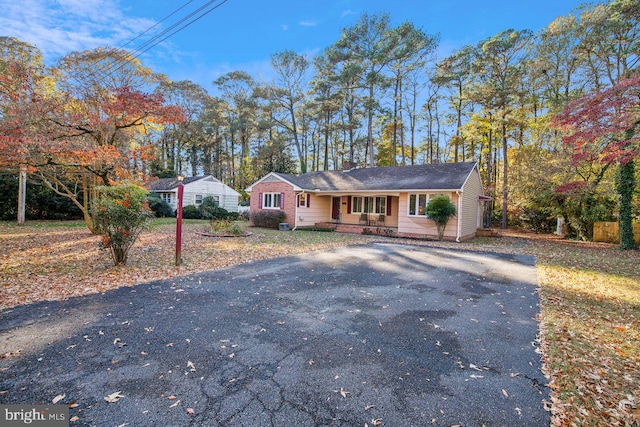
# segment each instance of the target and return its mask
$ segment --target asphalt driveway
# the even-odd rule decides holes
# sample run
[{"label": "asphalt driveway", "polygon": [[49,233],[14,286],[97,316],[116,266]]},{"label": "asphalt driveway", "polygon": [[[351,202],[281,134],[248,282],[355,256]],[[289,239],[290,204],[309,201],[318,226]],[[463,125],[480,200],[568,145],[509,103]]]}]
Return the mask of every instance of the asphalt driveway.
[{"label": "asphalt driveway", "polygon": [[[533,257],[459,251],[398,244],[372,244],[264,261],[62,301],[21,306],[0,313],[0,404],[49,403],[57,396],[64,395],[60,403],[71,403],[70,416],[79,418],[70,425],[125,426],[416,426],[549,426],[549,415],[542,406],[548,395],[536,345],[538,302],[536,274]],[[121,397],[110,403],[103,398],[117,392]]]}]

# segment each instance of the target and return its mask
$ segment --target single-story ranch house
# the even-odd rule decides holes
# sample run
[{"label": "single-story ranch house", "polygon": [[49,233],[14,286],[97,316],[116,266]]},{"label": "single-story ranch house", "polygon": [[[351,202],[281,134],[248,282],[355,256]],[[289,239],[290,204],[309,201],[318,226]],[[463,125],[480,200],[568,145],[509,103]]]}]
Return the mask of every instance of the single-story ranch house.
[{"label": "single-story ranch house", "polygon": [[[192,205],[199,206],[205,197],[211,196],[217,201],[219,206],[230,212],[238,212],[238,201],[240,194],[230,187],[210,175],[205,176],[185,177],[183,181],[184,188],[183,197],[183,206]],[[163,178],[152,182],[148,186],[148,190],[159,194],[162,199],[170,205],[173,209],[177,209],[177,194],[179,182],[177,178]]]},{"label": "single-story ranch house", "polygon": [[246,191],[251,193],[250,210],[252,214],[261,210],[283,210],[291,228],[308,227],[332,227],[335,231],[358,233],[367,232],[414,238],[437,238],[436,223],[426,217],[425,208],[429,200],[436,195],[446,195],[456,205],[457,214],[448,222],[445,232],[445,239],[459,241],[473,237],[483,222],[484,204],[489,198],[485,196],[477,163],[471,162],[434,164],[392,167],[356,168],[352,170],[312,172],[300,175],[285,174],[272,172],[248,187]]}]

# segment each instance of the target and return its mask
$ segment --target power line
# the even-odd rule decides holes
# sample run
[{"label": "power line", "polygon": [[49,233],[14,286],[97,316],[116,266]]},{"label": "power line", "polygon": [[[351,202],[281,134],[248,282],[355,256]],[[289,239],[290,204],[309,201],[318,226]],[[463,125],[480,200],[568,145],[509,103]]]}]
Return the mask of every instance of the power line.
[{"label": "power line", "polygon": [[[97,62],[106,58],[106,54],[99,55],[97,59],[93,61],[93,63],[97,69],[95,70],[88,69],[87,71],[90,77],[96,80],[100,80],[103,84],[107,77],[106,72],[107,71],[116,64],[121,62],[130,61],[132,59],[126,59],[127,54],[124,59],[118,60],[114,63],[107,66],[102,66]],[[195,0],[189,0],[181,6],[159,21],[128,41],[117,49],[121,50],[125,50],[125,47],[141,37],[171,17],[194,1]],[[72,76],[72,78],[82,84],[82,81],[76,76]]]},{"label": "power line", "polygon": [[[191,25],[227,2],[229,0],[221,0],[219,4],[214,4],[219,0],[209,0],[207,3],[190,13],[155,36],[126,54],[124,58],[111,64],[107,67],[99,70],[102,78],[105,79],[123,67],[127,63],[129,63],[160,43]],[[171,14],[170,16],[186,6],[186,4]],[[191,18],[193,18],[185,24],[181,26],[180,25]],[[210,5],[211,7],[207,9]]]},{"label": "power line", "polygon": [[155,23],[155,24],[148,28],[144,31],[136,36],[120,47],[120,49],[124,49],[124,47],[130,44],[144,35],[178,12],[188,5],[194,1],[195,0],[189,0],[184,4],[161,20]]}]

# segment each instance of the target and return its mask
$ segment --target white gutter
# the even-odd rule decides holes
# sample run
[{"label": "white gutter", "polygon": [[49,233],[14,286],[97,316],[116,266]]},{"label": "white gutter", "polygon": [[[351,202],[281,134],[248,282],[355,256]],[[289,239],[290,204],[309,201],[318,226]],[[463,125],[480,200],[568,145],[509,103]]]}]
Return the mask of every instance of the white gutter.
[{"label": "white gutter", "polygon": [[461,216],[461,191],[456,191],[456,193],[458,197],[458,201],[457,220],[457,233],[456,242],[460,243],[461,235],[461,224],[460,220]]}]

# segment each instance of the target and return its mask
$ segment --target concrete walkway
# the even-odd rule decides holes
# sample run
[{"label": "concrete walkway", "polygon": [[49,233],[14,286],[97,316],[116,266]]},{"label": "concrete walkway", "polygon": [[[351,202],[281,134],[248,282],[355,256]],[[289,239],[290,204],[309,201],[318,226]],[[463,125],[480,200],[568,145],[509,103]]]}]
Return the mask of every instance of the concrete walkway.
[{"label": "concrete walkway", "polygon": [[[0,404],[49,403],[58,395],[65,395],[60,403],[74,403],[69,415],[79,417],[71,426],[376,426],[549,426],[549,415],[542,407],[548,395],[536,345],[538,302],[536,274],[533,257],[471,252],[392,244],[372,244],[264,261],[63,301],[22,306],[0,313],[0,354],[9,355],[0,360]],[[123,397],[110,404],[103,399],[118,391]]]}]

